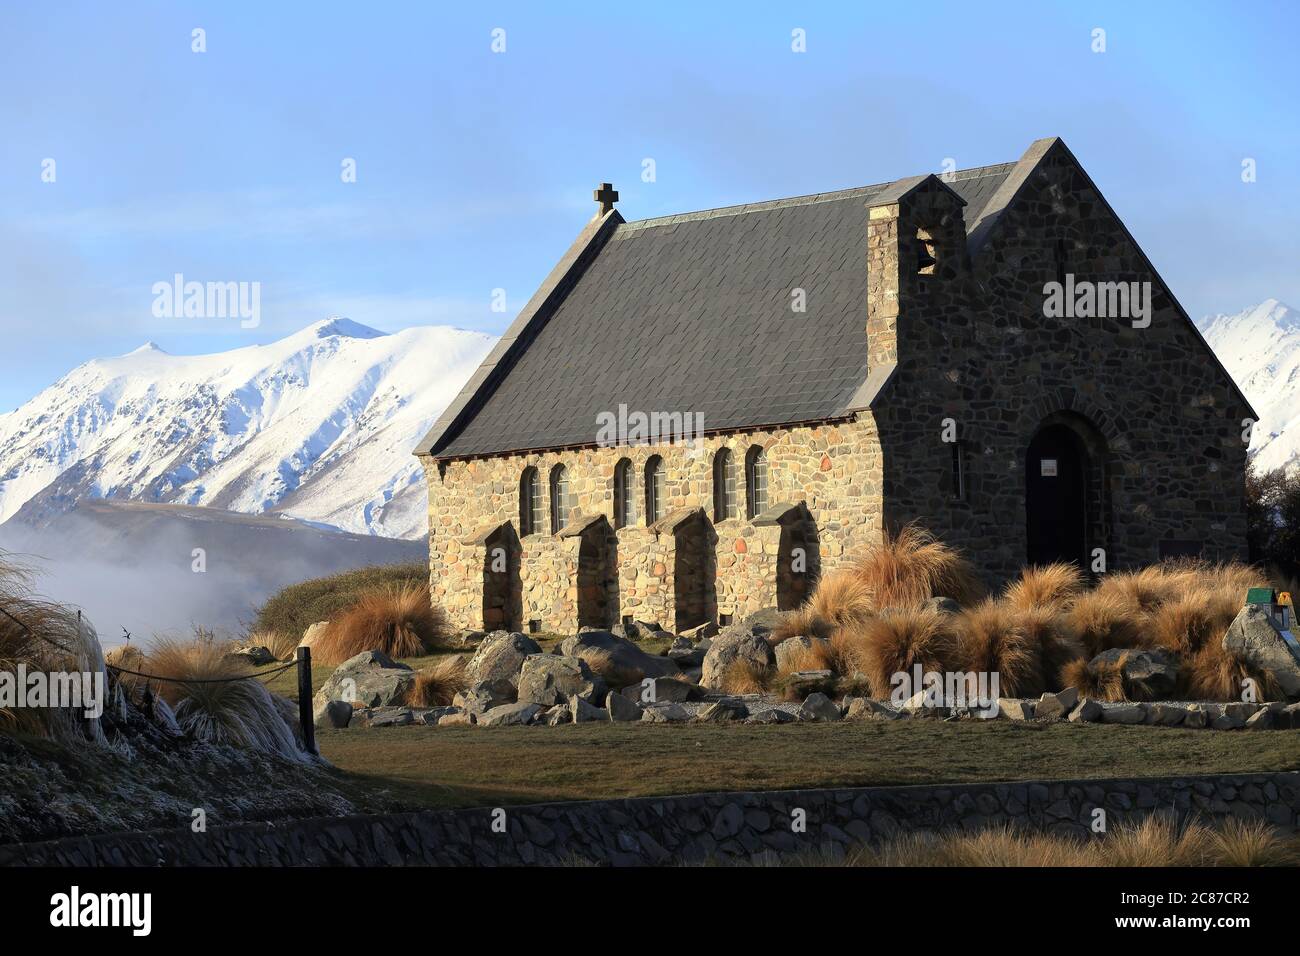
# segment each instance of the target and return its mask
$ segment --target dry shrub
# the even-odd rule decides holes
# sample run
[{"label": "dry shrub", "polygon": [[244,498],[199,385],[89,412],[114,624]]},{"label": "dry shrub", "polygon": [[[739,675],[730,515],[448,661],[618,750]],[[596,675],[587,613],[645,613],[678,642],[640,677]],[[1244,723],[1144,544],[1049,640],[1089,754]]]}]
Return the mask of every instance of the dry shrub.
[{"label": "dry shrub", "polygon": [[[0,671],[16,674],[21,664],[28,673],[66,674],[75,675],[105,673],[102,650],[94,629],[72,609],[40,598],[32,592],[32,571],[5,552],[0,552],[0,606],[7,614],[0,614]],[[48,737],[65,742],[106,742],[98,719],[85,719],[84,708],[19,707],[0,709],[0,732]]]},{"label": "dry shrub", "polygon": [[809,602],[801,608],[788,613],[772,632],[769,640],[774,646],[795,635],[827,639],[839,628],[871,616],[873,612],[872,593],[868,586],[853,570],[839,570],[826,575],[819,581]]},{"label": "dry shrub", "polygon": [[1211,831],[1208,836],[1208,852],[1214,865],[1242,867],[1253,866],[1300,866],[1300,839],[1294,838],[1288,840],[1282,837],[1276,829],[1261,821],[1245,821],[1230,819],[1219,828]]},{"label": "dry shrub", "polygon": [[959,649],[959,670],[998,674],[998,692],[1004,696],[1019,697],[1039,696],[1046,688],[1041,644],[1027,632],[1024,620],[1015,608],[1005,603],[987,600],[957,616],[956,624]]},{"label": "dry shrub", "polygon": [[337,615],[312,647],[313,659],[333,666],[369,650],[380,650],[394,659],[419,656],[439,647],[446,641],[450,632],[445,612],[432,605],[428,586],[405,584],[364,592],[354,604]]},{"label": "dry shrub", "polygon": [[203,741],[258,750],[303,763],[311,759],[299,749],[292,729],[280,712],[266,687],[252,676],[253,669],[238,658],[229,656],[226,645],[199,630],[194,640],[158,639],[146,655],[146,668],[149,673],[169,679],[157,683],[157,693],[172,709],[180,729]]},{"label": "dry shrub", "polygon": [[466,688],[468,684],[465,672],[469,657],[462,655],[455,655],[443,658],[430,667],[418,670],[415,675],[415,681],[408,690],[405,701],[408,706],[419,707],[446,706],[451,704],[455,695]]},{"label": "dry shrub", "polygon": [[870,548],[853,563],[852,571],[866,587],[873,609],[912,607],[934,596],[948,596],[963,605],[972,604],[984,596],[984,589],[972,565],[958,552],[916,525],[907,525],[897,535],[883,534],[879,542]]},{"label": "dry shrub", "polygon": [[802,671],[823,670],[837,670],[832,666],[833,660],[828,642],[814,639],[810,647],[798,647],[785,653],[777,671],[778,677],[787,677],[791,674]]},{"label": "dry shrub", "polygon": [[104,652],[105,664],[120,668],[124,668],[141,672],[145,656],[138,646],[130,644],[124,644],[110,649]]},{"label": "dry shrub", "polygon": [[1064,687],[1076,687],[1082,697],[1111,702],[1122,702],[1130,699],[1122,674],[1122,660],[1113,663],[1101,662],[1095,665],[1087,659],[1079,658],[1067,662],[1060,671],[1060,684]]},{"label": "dry shrub", "polygon": [[1270,673],[1250,664],[1227,651],[1219,641],[1206,644],[1189,658],[1184,658],[1179,674],[1184,695],[1191,699],[1221,701],[1240,701],[1244,683],[1248,679],[1253,680],[1260,700],[1285,700],[1280,686]]},{"label": "dry shrub", "polygon": [[772,685],[773,671],[748,660],[739,659],[735,661],[726,668],[721,679],[721,690],[727,694],[766,694]]},{"label": "dry shrub", "polygon": [[[961,656],[954,616],[943,614],[932,608],[915,607],[891,612],[846,629],[836,636],[844,646],[842,653],[847,666],[840,673],[860,672],[867,678],[873,697],[884,700],[891,696],[893,676],[898,673],[912,675],[913,667],[919,663],[923,672],[952,672]],[[836,652],[836,640],[832,638],[832,653]]]},{"label": "dry shrub", "polygon": [[1094,592],[1099,597],[1113,601],[1130,609],[1130,613],[1150,614],[1173,595],[1166,567],[1154,565],[1136,570],[1118,571],[1105,575]]},{"label": "dry shrub", "polygon": [[1084,590],[1085,580],[1083,573],[1076,565],[1067,563],[1055,563],[1050,565],[1029,567],[1023,570],[1020,578],[1007,586],[1004,595],[1005,602],[1020,610],[1043,609],[1060,609]]},{"label": "dry shrub", "polygon": [[1121,825],[1099,845],[1102,851],[1103,865],[1121,867],[1212,866],[1210,832],[1204,825],[1193,823],[1180,827],[1167,817],[1152,815],[1135,825]]},{"label": "dry shrub", "polygon": [[1100,588],[1080,595],[1063,615],[1064,624],[1070,636],[1077,641],[1089,658],[1111,648],[1129,648],[1141,646],[1147,641],[1145,626],[1147,617],[1133,601],[1125,597],[1122,589],[1107,591]]},{"label": "dry shrub", "polygon": [[1049,608],[1030,608],[1017,612],[1020,624],[1028,638],[1037,645],[1040,658],[1040,665],[1045,691],[1061,690],[1061,672],[1071,662],[1084,658],[1083,647],[1076,638],[1070,634],[1061,615]]},{"label": "dry shrub", "polygon": [[299,638],[291,634],[282,632],[261,630],[252,632],[244,642],[246,646],[255,647],[265,647],[277,661],[287,661],[295,659]]},{"label": "dry shrub", "polygon": [[1151,633],[1156,644],[1182,656],[1192,655],[1208,644],[1221,641],[1244,602],[1244,594],[1234,600],[1229,592],[1222,588],[1188,590],[1159,607],[1151,616]]}]

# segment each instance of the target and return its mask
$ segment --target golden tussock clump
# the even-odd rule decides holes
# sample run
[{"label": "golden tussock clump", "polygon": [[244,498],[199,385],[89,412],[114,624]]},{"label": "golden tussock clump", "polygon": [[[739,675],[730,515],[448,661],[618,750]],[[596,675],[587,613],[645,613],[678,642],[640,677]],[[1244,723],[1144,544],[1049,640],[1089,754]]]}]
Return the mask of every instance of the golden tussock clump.
[{"label": "golden tussock clump", "polygon": [[1188,698],[1228,702],[1241,700],[1246,680],[1253,680],[1256,699],[1262,701],[1285,700],[1281,688],[1272,675],[1234,656],[1218,642],[1209,642],[1188,658],[1183,658],[1179,672],[1179,682]]},{"label": "golden tussock clump", "polygon": [[1004,600],[1013,607],[1023,610],[1046,608],[1059,610],[1085,589],[1085,577],[1075,564],[1055,563],[1050,565],[1028,567],[1023,570],[1020,578],[1008,585],[1004,593]]},{"label": "golden tussock clump", "polygon": [[1061,617],[1071,637],[1077,641],[1089,659],[1107,649],[1138,647],[1148,642],[1145,626],[1148,617],[1119,590],[1105,591],[1100,588],[1079,595]]},{"label": "golden tussock clump", "polygon": [[956,622],[959,647],[959,670],[966,672],[974,671],[998,675],[998,690],[1001,695],[1015,697],[1035,697],[1047,690],[1043,664],[1043,649],[1037,634],[1030,635],[1022,614],[1010,604],[987,600],[959,615]]},{"label": "golden tussock clump", "polygon": [[1118,660],[1096,662],[1081,658],[1069,661],[1061,669],[1060,680],[1061,686],[1077,688],[1081,697],[1110,702],[1122,702],[1142,697],[1130,697],[1130,691],[1123,677],[1123,667],[1127,655],[1121,654]]},{"label": "golden tussock clump", "polygon": [[339,664],[367,650],[378,650],[395,659],[422,655],[441,646],[450,634],[447,619],[441,608],[433,606],[427,586],[407,585],[382,588],[363,593],[355,603],[332,618],[328,626],[312,647],[312,658],[324,664]]},{"label": "golden tussock clump", "polygon": [[973,604],[984,596],[984,588],[971,564],[955,549],[938,540],[930,533],[915,525],[908,525],[895,535],[884,533],[879,541],[853,562],[851,569],[868,590],[874,610],[912,607],[936,596],[950,597],[963,605]]},{"label": "golden tussock clump", "polygon": [[946,672],[955,670],[960,658],[959,640],[953,617],[931,608],[915,607],[894,611],[843,630],[838,636],[846,645],[843,656],[848,667],[840,673],[861,672],[868,681],[873,697],[884,700],[891,695],[894,674],[905,673],[911,678],[914,666],[919,664],[923,671]]},{"label": "golden tussock clump", "polygon": [[766,693],[772,685],[773,673],[771,669],[762,667],[749,660],[736,660],[726,668],[721,679],[721,689],[724,693],[737,695]]},{"label": "golden tussock clump", "polygon": [[873,612],[872,595],[868,585],[852,570],[838,570],[828,574],[820,580],[807,604],[796,610],[787,613],[773,630],[769,640],[774,646],[795,635],[827,639],[839,628],[871,616]]},{"label": "golden tussock clump", "polygon": [[1159,607],[1151,616],[1151,633],[1155,643],[1183,657],[1193,654],[1210,643],[1221,642],[1233,620],[1242,607],[1244,595],[1234,598],[1226,588],[1189,589]]},{"label": "golden tussock clump", "polygon": [[273,753],[291,760],[304,761],[309,759],[299,748],[293,731],[265,686],[252,676],[253,669],[240,659],[229,655],[229,646],[200,631],[195,640],[158,639],[146,655],[145,664],[147,672],[169,679],[155,683],[158,695],[170,705],[181,729],[201,740]]},{"label": "golden tussock clump", "polygon": [[443,658],[431,666],[416,671],[414,682],[407,691],[405,704],[414,707],[449,706],[456,694],[465,689],[468,683],[465,672],[469,659],[464,655],[456,655]]}]

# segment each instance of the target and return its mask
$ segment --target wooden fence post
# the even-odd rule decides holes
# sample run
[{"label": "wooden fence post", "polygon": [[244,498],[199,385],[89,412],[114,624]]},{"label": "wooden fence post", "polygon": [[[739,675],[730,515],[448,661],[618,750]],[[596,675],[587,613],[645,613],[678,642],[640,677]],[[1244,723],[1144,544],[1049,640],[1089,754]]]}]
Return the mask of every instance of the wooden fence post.
[{"label": "wooden fence post", "polygon": [[297,650],[299,717],[303,733],[304,744],[308,752],[314,755],[318,754],[314,734],[314,719],[312,709],[312,695],[311,651],[309,647],[300,647]]}]

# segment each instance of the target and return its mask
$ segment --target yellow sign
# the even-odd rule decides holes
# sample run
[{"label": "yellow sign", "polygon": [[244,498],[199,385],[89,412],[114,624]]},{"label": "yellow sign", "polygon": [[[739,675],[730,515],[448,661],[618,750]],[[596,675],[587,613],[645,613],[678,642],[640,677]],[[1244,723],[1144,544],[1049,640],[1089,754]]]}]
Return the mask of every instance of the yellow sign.
[{"label": "yellow sign", "polygon": [[1290,592],[1280,592],[1278,599],[1278,603],[1282,605],[1292,605],[1292,597]]}]

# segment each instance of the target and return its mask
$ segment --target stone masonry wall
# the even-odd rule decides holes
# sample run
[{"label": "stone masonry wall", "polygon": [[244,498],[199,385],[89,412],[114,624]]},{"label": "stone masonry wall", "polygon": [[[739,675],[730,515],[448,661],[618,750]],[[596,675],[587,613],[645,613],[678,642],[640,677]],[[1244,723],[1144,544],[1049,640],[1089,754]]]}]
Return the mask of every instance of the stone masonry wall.
[{"label": "stone masonry wall", "polygon": [[[1266,821],[1285,832],[1295,832],[1300,824],[1300,773],[1270,773],[1172,778],[1118,779],[711,794],[506,807],[503,816],[487,808],[222,826],[197,835],[189,830],[118,834],[0,847],[0,865],[120,866],[523,865],[589,862],[616,865],[657,865],[713,859],[739,860],[813,852],[833,856],[910,831],[971,831],[1004,824],[1088,839],[1096,808],[1105,810],[1107,830],[1157,814],[1212,823],[1233,819]],[[791,824],[796,810],[804,811],[807,829],[797,833]]]},{"label": "stone masonry wall", "polygon": [[[743,516],[747,490],[743,462],[751,445],[767,448],[769,504],[805,502],[815,520],[821,563],[832,567],[846,553],[868,544],[880,529],[881,462],[872,417],[865,413],[858,421],[704,437],[697,455],[684,445],[590,448],[472,460],[424,461],[430,501],[431,587],[434,603],[444,606],[455,625],[482,628],[484,545],[476,540],[504,522],[519,528],[519,483],[525,467],[536,467],[546,495],[546,477],[557,463],[566,465],[573,506],[568,518],[603,514],[613,527],[614,466],[625,456],[632,464],[636,524],[615,531],[619,593],[609,624],[627,615],[673,627],[676,546],[673,535],[645,525],[644,468],[651,454],[663,457],[665,515],[687,508],[702,508],[715,539],[716,612],[738,617],[775,604],[781,528],[759,526]],[[544,631],[576,631],[579,551],[575,540],[554,536],[548,524],[541,532],[520,538],[519,569],[523,628],[531,620],[541,620]],[[723,446],[730,448],[737,468],[737,501],[741,517],[713,522],[713,456]]]}]

